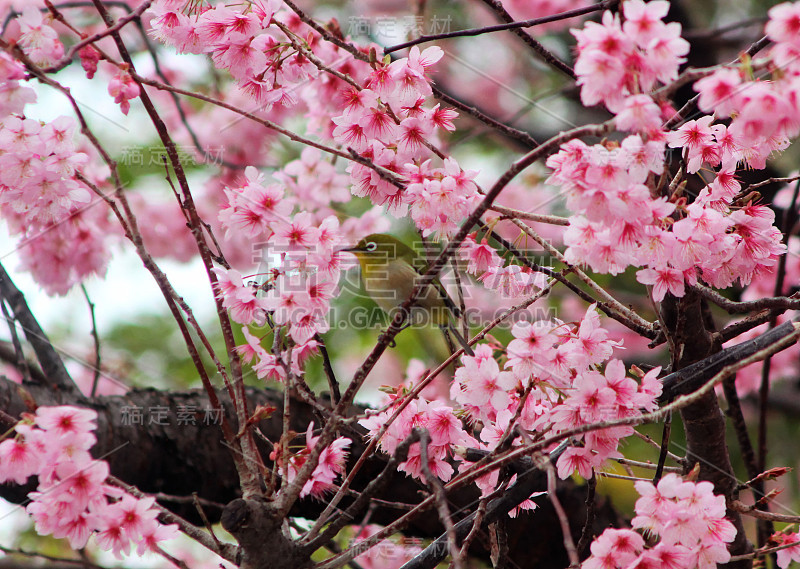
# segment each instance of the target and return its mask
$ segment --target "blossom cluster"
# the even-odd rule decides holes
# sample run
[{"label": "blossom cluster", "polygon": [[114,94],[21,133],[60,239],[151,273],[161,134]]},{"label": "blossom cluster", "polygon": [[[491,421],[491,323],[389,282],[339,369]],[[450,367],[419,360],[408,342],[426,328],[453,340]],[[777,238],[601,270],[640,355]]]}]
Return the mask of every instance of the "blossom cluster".
[{"label": "blossom cluster", "polygon": [[[685,294],[685,285],[695,285],[700,278],[714,287],[727,288],[737,280],[744,286],[760,273],[771,270],[785,251],[780,232],[774,225],[774,213],[768,207],[739,199],[741,187],[734,174],[737,163],[746,161],[751,167],[763,167],[768,153],[785,145],[785,136],[798,134],[785,112],[789,107],[779,104],[768,82],[754,82],[740,94],[737,70],[722,69],[696,83],[702,111],[716,110],[717,115],[688,121],[675,131],[663,130],[663,111],[648,94],[657,81],[675,79],[683,50],[679,24],[661,22],[669,4],[661,1],[646,3],[634,0],[623,5],[624,23],[606,13],[602,24],[587,23],[585,30],[577,31],[579,55],[576,67],[585,104],[603,102],[616,114],[616,128],[633,133],[618,144],[587,145],[579,140],[567,143],[546,162],[553,171],[549,181],[566,189],[569,208],[574,212],[564,236],[568,261],[587,264],[596,272],[618,274],[630,266],[642,267],[637,273],[637,281],[653,286],[653,300],[661,301],[668,292],[679,297]],[[653,192],[654,176],[662,174],[665,147],[682,148],[687,173],[695,173],[704,165],[716,175],[691,203],[675,194],[659,196]],[[623,69],[612,70],[602,62],[624,62],[635,45],[636,63],[619,63]],[[711,123],[729,116],[732,108],[745,109],[728,125]],[[776,109],[776,116],[764,115],[764,107]],[[628,85],[627,89],[617,89],[617,84]],[[631,73],[626,80],[619,73]]]},{"label": "blossom cluster", "polygon": [[157,520],[158,510],[154,508],[154,498],[139,499],[108,483],[109,467],[106,461],[93,459],[89,452],[95,441],[96,411],[68,406],[38,408],[35,415],[27,416],[15,426],[16,436],[0,442],[0,483],[13,482],[24,485],[31,476],[38,476],[38,490],[29,494],[30,501],[26,509],[33,519],[38,533],[68,540],[73,549],[83,548],[92,534],[101,548],[112,552],[118,558],[131,552],[131,543],[136,544],[137,555],[156,550],[160,542],[173,538],[177,533],[177,525],[162,525]]},{"label": "blossom cluster", "polygon": [[[314,336],[328,331],[330,325],[327,319],[331,301],[337,294],[343,259],[339,250],[342,243],[353,239],[361,231],[385,229],[385,222],[374,209],[359,217],[353,217],[340,224],[336,215],[325,215],[327,208],[321,207],[303,210],[291,215],[295,207],[301,207],[293,197],[285,196],[281,184],[264,185],[264,177],[250,166],[246,171],[247,183],[241,187],[225,189],[230,202],[220,213],[221,224],[231,233],[250,235],[254,242],[264,244],[264,249],[259,254],[263,260],[264,282],[260,287],[243,281],[241,273],[235,269],[214,268],[217,278],[217,293],[234,321],[244,325],[246,344],[239,346],[239,353],[253,368],[261,379],[284,380],[287,370],[298,376],[307,358],[319,351],[319,344]],[[262,346],[262,339],[247,330],[247,325],[264,326],[268,313],[273,324],[286,329],[294,345],[280,354],[272,354]],[[294,171],[295,160],[282,172],[274,174],[284,180],[290,177],[285,170]]]},{"label": "blossom cluster", "polygon": [[[464,429],[462,422],[455,414],[453,407],[448,406],[439,401],[430,402],[420,397],[409,403],[389,426],[379,441],[379,449],[392,456],[398,445],[409,436],[414,428],[426,429],[431,437],[427,448],[428,470],[442,481],[449,481],[455,471],[450,461],[456,457],[453,451],[453,445],[473,446],[477,443]],[[409,448],[407,460],[399,465],[397,469],[415,478],[425,480],[422,462],[422,449],[420,443],[413,443]],[[397,410],[403,400],[398,396],[385,411],[370,416],[358,422],[367,429],[370,437],[374,438],[380,429]]]},{"label": "blossom cluster", "polygon": [[16,41],[18,45],[34,64],[45,67],[58,61],[64,54],[64,47],[58,36],[58,32],[51,26],[52,18],[49,13],[42,13],[37,6],[27,3],[21,13],[13,22],[18,26]]},{"label": "blossom cluster", "polygon": [[581,100],[585,106],[592,106],[602,102],[612,112],[619,113],[623,108],[627,98],[642,93],[648,93],[658,82],[666,83],[677,78],[679,65],[684,61],[689,49],[689,43],[681,37],[681,26],[677,23],[666,23],[662,21],[669,9],[669,1],[659,0],[646,3],[641,0],[631,0],[623,4],[624,23],[620,22],[619,16],[605,11],[601,23],[587,22],[583,29],[571,31],[577,40],[578,57],[575,64],[575,71],[581,91]]},{"label": "blossom cluster", "polygon": [[106,248],[106,236],[114,233],[108,222],[106,209],[89,206],[91,195],[85,184],[75,177],[79,172],[92,182],[98,182],[106,177],[106,170],[88,166],[89,157],[76,143],[77,124],[74,118],[62,116],[46,124],[23,115],[25,106],[36,99],[33,90],[18,83],[25,76],[23,67],[4,53],[0,53],[0,180],[0,214],[8,225],[10,233],[26,241],[22,264],[50,294],[64,294],[74,285],[91,274],[103,274],[110,256]]},{"label": "blossom cluster", "polygon": [[[699,93],[698,106],[702,111],[714,115],[698,118],[698,125],[682,145],[690,158],[697,164],[705,162],[712,166],[722,163],[722,169],[738,160],[755,169],[763,169],[770,154],[787,148],[790,139],[800,134],[800,111],[797,106],[797,99],[800,88],[800,64],[797,59],[800,51],[796,22],[800,7],[797,3],[785,3],[771,8],[765,30],[770,40],[774,42],[766,60],[753,62],[756,67],[772,70],[768,78],[759,77],[744,67],[723,67],[696,82],[693,87]],[[712,120],[720,121],[730,117],[730,124],[727,130],[721,125],[709,126]],[[717,143],[710,138],[713,133]]]},{"label": "blossom cluster", "polygon": [[494,248],[488,244],[485,235],[479,244],[476,240],[476,233],[468,235],[462,243],[458,253],[460,259],[467,264],[466,272],[473,275],[488,289],[497,291],[507,298],[515,298],[529,296],[545,286],[547,280],[544,274],[540,272],[534,272],[531,268],[512,263],[505,264]]},{"label": "blossom cluster", "polygon": [[[216,269],[219,277],[218,290],[234,320],[243,324],[262,324],[268,311],[276,325],[286,326],[295,344],[293,353],[311,353],[317,348],[313,335],[328,331],[327,316],[331,299],[336,295],[341,263],[338,247],[358,224],[358,233],[364,235],[367,226],[352,218],[342,226],[330,208],[331,202],[348,200],[347,178],[337,173],[330,164],[322,160],[319,151],[306,149],[301,157],[274,175],[279,184],[267,184],[253,167],[246,169],[247,183],[240,187],[225,189],[228,202],[219,215],[228,236],[239,235],[256,242],[269,243],[269,254],[276,258],[268,272],[265,298],[259,298],[253,288],[244,284],[236,270]],[[408,58],[376,70],[368,81],[376,91],[352,89],[345,96],[347,103],[332,135],[370,158],[370,150],[362,146],[363,128],[367,128],[367,115],[379,114],[393,120],[397,118],[388,103],[394,104],[403,120],[384,124],[382,133],[368,132],[374,150],[381,139],[387,142],[381,153],[394,156],[391,161],[398,164],[416,159],[431,131],[421,132],[421,112],[429,119],[451,129],[451,115],[438,109],[424,111],[419,93],[431,93],[423,70],[441,56],[440,50],[421,54],[417,50]],[[412,202],[412,217],[436,231],[450,232],[468,211],[470,202],[463,196],[476,194],[472,173],[463,172],[452,159],[446,159],[442,168],[432,168],[430,159],[413,166],[415,174],[405,193],[419,198]],[[248,345],[241,348],[254,361],[260,376],[279,379],[285,374],[275,356],[260,347],[259,340],[249,335]],[[373,189],[365,189],[367,181],[380,185],[385,181],[366,167],[365,176],[354,172],[361,164],[353,164],[350,175],[361,178],[353,189],[357,194],[363,190],[375,197]],[[413,205],[432,202],[448,215],[431,215]],[[300,369],[293,360],[290,365],[296,373]]]},{"label": "blossom cluster", "polygon": [[713,569],[720,563],[725,563],[731,558],[725,544],[732,542],[736,534],[736,529],[725,517],[726,508],[724,496],[714,495],[712,483],[703,481],[698,483],[685,481],[675,474],[671,473],[660,480],[656,486],[646,481],[636,482],[635,486],[641,497],[637,501],[635,507],[636,516],[631,525],[659,538],[655,545],[647,546],[642,536],[635,531],[624,529],[607,529],[590,545],[591,555],[582,565],[583,569],[619,569],[639,567],[670,567],[676,569]]},{"label": "blossom cluster", "polygon": [[445,158],[441,167],[434,167],[430,158],[434,153],[438,129],[453,131],[456,112],[439,106],[425,107],[426,100],[432,93],[428,71],[444,54],[439,47],[430,47],[421,52],[415,45],[407,57],[385,64],[376,64],[360,87],[348,88],[344,113],[333,118],[336,127],[332,134],[336,141],[360,153],[377,165],[407,181],[405,191],[363,164],[353,163],[347,168],[353,179],[354,195],[367,196],[376,204],[388,204],[393,214],[404,215],[410,209],[410,217],[425,236],[432,234],[438,238],[452,236],[480,198],[473,180],[478,172],[462,170],[453,157]]},{"label": "blossom cluster", "polygon": [[[243,187],[226,189],[229,203],[220,213],[220,219],[227,231],[245,235],[255,242],[270,246],[263,253],[275,258],[265,285],[269,290],[265,298],[256,296],[257,290],[243,283],[241,274],[234,269],[215,268],[218,278],[218,292],[234,321],[243,324],[263,325],[269,310],[276,325],[287,326],[294,342],[302,346],[308,343],[316,333],[328,331],[326,318],[330,301],[336,293],[340,270],[340,258],[335,249],[341,240],[339,220],[331,214],[318,222],[312,213],[305,211],[290,215],[294,208],[294,201],[290,198],[284,199],[284,188],[278,184],[264,185],[264,178],[253,166],[245,170],[247,182]],[[251,356],[261,355],[257,343],[252,346]]]},{"label": "blossom cluster", "polygon": [[[333,484],[337,477],[343,473],[348,455],[347,449],[352,441],[344,437],[339,437],[321,451],[317,465],[301,490],[300,497],[310,496],[316,498],[321,498],[325,493],[333,488]],[[289,456],[287,463],[280,452],[279,446],[275,445],[276,450],[271,453],[270,457],[275,463],[280,472],[285,463],[287,470],[287,482],[291,483],[297,476],[319,439],[313,436],[314,421],[309,424],[306,434],[304,447]]]},{"label": "blossom cluster", "polygon": [[[421,540],[412,538],[402,538],[404,543],[397,543],[388,539],[382,541],[367,550],[355,559],[362,569],[398,569],[417,555],[423,550],[420,546]],[[359,529],[352,541],[353,547],[358,547],[360,543],[379,531],[382,527],[372,524],[368,524]]]},{"label": "blossom cluster", "polygon": [[[488,345],[479,346],[474,357],[462,356],[463,366],[457,370],[451,390],[451,397],[462,405],[471,418],[484,424],[480,434],[484,447],[490,450],[498,445],[518,410],[517,425],[532,432],[552,428],[556,433],[587,424],[639,416],[642,412],[657,409],[656,399],[662,390],[657,378],[660,368],[656,368],[641,376],[638,382],[627,376],[623,362],[610,357],[619,344],[609,338],[608,331],[602,328],[596,306],[591,306],[577,326],[543,321],[518,323],[512,329],[513,339],[507,347],[505,368],[502,372]],[[610,458],[621,456],[617,450],[620,439],[632,435],[633,429],[629,426],[593,430],[583,436],[583,445],[570,447],[560,456],[557,464],[559,476],[565,478],[576,471],[587,479]]]},{"label": "blossom cluster", "polygon": [[[578,324],[565,324],[542,321],[517,323],[512,330],[514,338],[505,349],[507,356],[502,369],[491,345],[483,344],[476,347],[474,356],[462,355],[463,366],[456,370],[449,397],[458,404],[457,410],[440,402],[418,398],[409,402],[381,436],[378,447],[390,455],[415,427],[427,429],[431,436],[428,458],[430,472],[447,482],[453,475],[454,446],[465,446],[493,451],[498,445],[514,419],[517,426],[530,432],[548,430],[559,432],[588,424],[640,416],[642,412],[655,410],[662,386],[657,379],[660,367],[640,375],[639,381],[627,376],[623,362],[611,358],[614,349],[620,347],[601,326],[596,307],[592,305]],[[582,446],[570,447],[558,460],[558,473],[564,479],[575,471],[588,478],[610,458],[621,456],[617,449],[620,440],[634,432],[630,425],[594,430],[584,436]],[[387,409],[360,421],[373,439],[406,400],[398,394]],[[419,447],[415,442],[408,458],[399,469],[417,478],[423,478]],[[478,480],[477,484],[485,494],[497,488],[497,472]],[[462,426],[461,415],[479,428],[480,441],[473,438]],[[521,438],[512,435],[512,444],[522,444]]]},{"label": "blossom cluster", "polygon": [[[152,33],[166,44],[175,46],[179,52],[209,53],[217,68],[227,69],[248,99],[266,107],[277,104],[290,109],[304,100],[311,129],[368,159],[383,170],[383,175],[365,164],[354,162],[348,166],[355,196],[368,196],[377,205],[389,204],[394,213],[401,216],[410,208],[412,218],[425,235],[448,236],[453,234],[479,198],[473,172],[464,172],[453,158],[447,158],[441,167],[435,167],[431,160],[437,152],[434,146],[438,130],[453,131],[456,111],[425,103],[432,93],[429,70],[444,54],[439,47],[431,47],[421,51],[414,46],[407,57],[391,62],[375,59],[369,62],[354,57],[321,37],[292,14],[279,10],[279,1],[256,2],[247,10],[222,5],[199,9],[193,14],[186,14],[184,0],[159,0],[150,8]],[[394,174],[409,183],[402,192],[387,174]],[[332,70],[332,74],[321,74],[320,69]]]},{"label": "blossom cluster", "polygon": [[239,88],[248,94],[251,99],[262,105],[295,103],[294,87],[308,78],[316,75],[317,69],[272,25],[274,16],[281,3],[276,0],[259,1],[248,4],[248,11],[241,7],[230,7],[224,4],[213,6],[198,6],[196,10],[188,6],[186,0],[156,0],[149,9],[151,34],[167,45],[175,47],[179,53],[209,54],[217,68],[227,70],[235,79]]}]

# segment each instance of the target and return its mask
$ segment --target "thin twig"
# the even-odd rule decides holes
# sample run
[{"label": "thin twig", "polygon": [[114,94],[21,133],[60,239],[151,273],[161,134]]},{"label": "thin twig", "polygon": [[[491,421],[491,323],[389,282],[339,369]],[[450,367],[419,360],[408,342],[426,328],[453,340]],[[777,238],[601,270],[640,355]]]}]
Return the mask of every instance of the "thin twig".
[{"label": "thin twig", "polygon": [[672,415],[670,413],[665,417],[662,432],[662,437],[657,466],[653,479],[653,484],[657,485],[661,478],[664,472],[668,449],[671,435]]},{"label": "thin twig", "polygon": [[784,549],[795,547],[797,547],[797,542],[792,542],[790,543],[786,543],[779,546],[768,548],[759,548],[750,553],[730,557],[729,563],[754,559],[760,557],[765,557]]},{"label": "thin twig", "polygon": [[318,343],[318,345],[322,359],[324,372],[330,389],[331,397],[331,403],[336,406],[341,398],[340,390],[324,340],[319,333],[314,336],[314,338]]},{"label": "thin twig", "polygon": [[100,344],[95,313],[95,305],[91,300],[84,284],[81,284],[81,289],[90,311],[91,324],[92,326],[91,333],[94,342],[95,354],[94,373],[90,395],[91,398],[95,398],[101,373],[101,359]]},{"label": "thin twig", "polygon": [[758,509],[756,505],[747,505],[738,500],[735,500],[730,503],[730,508],[745,515],[747,515],[762,520],[785,523],[800,523],[800,515],[792,515],[775,513]]},{"label": "thin twig", "polygon": [[[32,382],[33,379],[30,365],[25,357],[16,327],[15,321],[9,312],[7,301],[0,299],[0,307],[8,325],[14,351],[14,361],[16,368],[23,375],[23,384],[27,382]],[[41,380],[43,385],[47,385],[47,378],[41,375],[37,378]]]},{"label": "thin twig", "polygon": [[206,515],[197,492],[193,492],[192,497],[195,508],[203,522],[207,531],[218,547],[223,548],[222,542],[218,539],[208,518]]},{"label": "thin twig", "polygon": [[694,287],[700,295],[722,308],[731,314],[746,313],[764,309],[783,310],[791,310],[800,309],[800,297],[793,295],[789,297],[783,296],[778,296],[763,298],[751,301],[735,301],[728,299],[716,291],[704,285],[697,283]]},{"label": "thin twig", "polygon": [[430,35],[423,35],[413,40],[385,48],[383,53],[389,53],[428,42],[457,37],[467,37],[502,31],[526,28],[580,16],[605,9],[617,4],[619,0],[608,0],[583,8],[576,9],[549,16],[495,25]]},{"label": "thin twig", "polygon": [[490,209],[506,216],[511,219],[519,219],[561,226],[568,226],[570,223],[568,218],[553,215],[539,214],[524,211],[500,205],[495,204]]},{"label": "thin twig", "polygon": [[440,520],[444,526],[448,539],[448,546],[453,566],[457,569],[461,569],[462,565],[455,528],[447,502],[446,494],[442,485],[438,478],[433,475],[430,468],[428,452],[428,445],[430,441],[430,436],[426,430],[423,430],[420,435],[420,449],[421,467],[426,479],[426,483],[432,491],[436,507]]},{"label": "thin twig", "polygon": [[459,553],[462,562],[467,558],[469,547],[477,536],[481,528],[486,512],[487,506],[489,501],[488,497],[482,497],[479,502],[472,524],[472,526],[467,535],[462,542]]},{"label": "thin twig", "polygon": [[[745,195],[751,191],[764,186],[772,184],[788,183],[800,180],[800,176],[793,176],[791,177],[772,177],[757,183],[750,184],[740,191],[740,195]],[[786,223],[782,224],[782,229],[786,231]],[[784,221],[786,218],[786,210],[784,210]],[[789,207],[791,210],[791,205]]]},{"label": "thin twig", "polygon": [[[661,445],[649,436],[638,431],[634,431],[634,433],[632,433],[646,443],[652,446],[660,452]],[[668,451],[667,456],[675,462],[679,464],[683,464],[684,458],[674,454]],[[619,463],[624,464],[624,461]],[[666,469],[669,467],[665,467],[665,471]],[[621,459],[624,460],[629,460],[627,459]]]},{"label": "thin twig", "polygon": [[598,473],[598,477],[604,478],[608,478],[624,480],[632,481],[636,482],[637,481],[653,482],[650,478],[640,476],[630,475],[624,475],[611,472],[606,472],[602,471]]},{"label": "thin twig", "polygon": [[743,414],[734,377],[729,380],[726,380],[722,385],[725,398],[728,403],[728,409],[727,414],[731,418],[747,471],[750,478],[755,478],[760,472],[757,462],[754,448],[747,428],[747,424]]},{"label": "thin twig", "polygon": [[52,562],[55,564],[63,564],[74,565],[82,567],[90,567],[96,569],[108,569],[105,567],[84,559],[74,559],[49,555],[43,553],[26,551],[22,549],[12,548],[0,545],[0,551],[9,555],[19,555],[31,558],[36,558]]},{"label": "thin twig", "polygon": [[570,563],[570,569],[577,569],[580,565],[580,559],[572,535],[568,519],[566,514],[557,496],[557,487],[556,483],[557,479],[555,468],[553,464],[548,460],[546,467],[547,476],[548,498],[552,504],[562,530],[564,544]]},{"label": "thin twig", "polygon": [[723,344],[736,337],[771,320],[774,315],[783,313],[784,309],[767,309],[730,324],[718,332],[714,334],[714,341]]},{"label": "thin twig", "polygon": [[681,36],[685,39],[690,40],[714,38],[739,29],[756,25],[762,25],[767,21],[767,17],[763,16],[761,17],[753,17],[745,19],[720,27],[708,30],[684,30]]},{"label": "thin twig", "polygon": [[579,540],[576,546],[576,550],[579,556],[583,555],[591,540],[592,536],[592,530],[596,513],[595,503],[597,480],[596,475],[593,473],[592,477],[587,482],[586,513],[586,520]]},{"label": "thin twig", "polygon": [[[653,470],[654,470],[659,466],[655,463],[638,461],[626,458],[617,458],[613,460],[621,465]],[[672,472],[682,472],[682,467],[673,467],[665,466],[663,471]],[[657,443],[655,448],[658,448]],[[652,439],[648,440],[652,442]]]},{"label": "thin twig", "polygon": [[[526,44],[531,50],[545,61],[550,66],[567,76],[569,79],[576,80],[577,77],[573,69],[526,32],[522,27],[514,27],[509,30]],[[507,24],[511,24],[516,23],[512,17],[499,0],[483,0],[484,3],[503,21]]]}]

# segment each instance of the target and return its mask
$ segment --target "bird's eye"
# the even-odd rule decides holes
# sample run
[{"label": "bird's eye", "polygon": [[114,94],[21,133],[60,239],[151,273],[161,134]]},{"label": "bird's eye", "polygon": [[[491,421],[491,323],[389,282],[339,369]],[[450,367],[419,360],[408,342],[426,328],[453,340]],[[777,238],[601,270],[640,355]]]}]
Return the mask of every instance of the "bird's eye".
[{"label": "bird's eye", "polygon": [[368,242],[365,247],[366,250],[372,252],[370,251],[375,251],[377,247],[377,244],[374,242]]}]

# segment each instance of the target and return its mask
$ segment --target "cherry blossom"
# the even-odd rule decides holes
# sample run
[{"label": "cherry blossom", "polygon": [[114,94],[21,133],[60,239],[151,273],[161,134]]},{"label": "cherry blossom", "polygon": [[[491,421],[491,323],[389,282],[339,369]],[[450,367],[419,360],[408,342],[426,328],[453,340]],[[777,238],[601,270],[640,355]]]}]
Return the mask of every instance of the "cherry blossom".
[{"label": "cherry blossom", "polygon": [[676,474],[670,473],[663,477],[657,486],[641,480],[634,485],[641,496],[637,501],[635,508],[637,516],[632,522],[633,528],[644,528],[659,540],[648,548],[639,534],[631,530],[607,529],[591,545],[591,556],[581,565],[586,569],[596,569],[649,566],[682,569],[714,567],[718,563],[725,563],[731,558],[725,545],[732,541],[735,535],[735,528],[725,517],[725,507],[724,496],[713,495],[711,482],[694,483],[681,480]]},{"label": "cherry blossom", "polygon": [[792,561],[800,561],[800,533],[795,532],[793,533],[776,533],[770,538],[775,541],[780,545],[789,545],[797,542],[797,546],[790,546],[777,552],[777,564],[782,569],[786,569]]},{"label": "cherry blossom", "polygon": [[[322,450],[318,463],[311,476],[305,483],[300,493],[301,497],[309,495],[316,498],[320,498],[324,494],[331,489],[336,478],[344,472],[345,462],[347,458],[347,447],[352,443],[348,438],[339,437]],[[313,436],[314,425],[312,421],[308,428],[304,448],[290,456],[287,464],[288,472],[288,482],[290,483],[296,478],[299,471],[303,466],[319,438]],[[276,450],[272,454],[272,459],[277,461],[279,467],[284,459]]]},{"label": "cherry blossom", "polygon": [[123,114],[127,115],[130,109],[130,105],[129,101],[139,96],[140,92],[140,88],[138,84],[134,82],[127,69],[120,69],[118,73],[109,81],[108,90],[109,94],[114,98],[114,102],[120,105],[120,108]]},{"label": "cherry blossom", "polygon": [[[365,569],[398,569],[404,564],[414,558],[422,549],[419,545],[401,542],[397,543],[389,540],[383,540],[357,557],[358,564]],[[355,545],[369,537],[381,529],[378,525],[369,524],[360,529],[353,539]]]},{"label": "cherry blossom", "polygon": [[25,416],[14,428],[16,435],[0,442],[0,482],[10,481],[23,485],[30,476],[38,476],[38,489],[29,494],[30,501],[26,508],[33,519],[38,534],[68,539],[72,548],[83,548],[93,534],[99,547],[111,551],[118,558],[130,553],[132,544],[151,549],[164,540],[174,537],[177,525],[164,526],[155,519],[160,512],[154,508],[155,498],[139,499],[109,484],[109,466],[104,460],[94,460],[88,452],[95,441],[93,432],[96,428],[96,411],[68,406],[54,407],[39,407],[34,415]]}]

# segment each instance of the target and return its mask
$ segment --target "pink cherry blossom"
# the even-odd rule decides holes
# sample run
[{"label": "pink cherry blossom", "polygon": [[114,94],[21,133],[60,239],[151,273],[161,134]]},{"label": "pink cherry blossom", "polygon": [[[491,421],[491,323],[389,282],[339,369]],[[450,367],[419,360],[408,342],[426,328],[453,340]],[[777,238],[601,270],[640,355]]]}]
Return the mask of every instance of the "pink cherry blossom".
[{"label": "pink cherry blossom", "polygon": [[25,483],[29,477],[38,472],[41,466],[42,457],[22,439],[11,438],[0,442],[0,474],[0,478],[4,483],[9,480],[21,485]]},{"label": "pink cherry blossom", "polygon": [[662,20],[667,14],[669,7],[669,3],[664,1],[651,1],[646,3],[640,0],[634,0],[624,4],[624,9],[625,21],[623,25],[623,29],[628,36],[632,37],[637,44],[642,47],[647,47],[650,42],[658,37],[660,29],[663,25]]},{"label": "pink cherry blossom", "polygon": [[497,363],[493,358],[480,359],[468,356],[462,358],[464,366],[456,371],[455,379],[463,388],[456,398],[459,402],[477,407],[489,406],[489,408],[498,411],[506,408],[509,402],[508,392],[516,385],[517,380],[511,372],[501,372]]},{"label": "pink cherry blossom", "polygon": [[84,409],[68,406],[62,406],[60,407],[41,407],[37,409],[36,416],[36,424],[42,429],[52,433],[57,436],[62,436],[68,434],[81,434],[93,431],[96,427],[96,413],[88,409]]},{"label": "pink cherry blossom", "polygon": [[[660,109],[648,95],[632,95],[625,99],[622,110],[617,114],[616,121],[616,125],[619,130],[631,132],[647,131],[659,128],[661,124]],[[658,2],[650,2],[653,4]]]},{"label": "pink cherry blossom", "polygon": [[770,39],[776,42],[797,42],[798,34],[800,34],[800,6],[796,3],[787,2],[772,7],[769,11],[769,20],[765,26],[765,30]]},{"label": "pink cherry blossom", "polygon": [[[305,483],[300,493],[301,497],[309,495],[318,498],[331,489],[336,478],[344,472],[345,464],[347,457],[347,447],[352,443],[348,438],[339,437],[321,452],[318,463],[310,477]],[[317,443],[318,437],[313,436],[314,422],[309,424],[304,448],[290,457],[288,464],[288,483],[295,479],[299,471],[305,463],[308,455]]]},{"label": "pink cherry blossom", "polygon": [[[682,481],[677,475],[670,473],[660,480],[657,487],[648,482],[638,482],[634,485],[641,496],[637,501],[635,508],[638,516],[632,521],[633,528],[646,528],[658,541],[646,546],[640,535],[630,530],[607,530],[593,542],[590,548],[592,554],[583,566],[592,569],[616,567],[668,567],[672,569],[710,568],[731,559],[726,544],[732,542],[735,536],[733,525],[725,518],[724,497],[715,495],[705,488],[711,484],[703,481],[697,485],[704,488],[698,492],[694,491],[695,483]],[[720,499],[723,503],[720,509],[716,505]]]},{"label": "pink cherry blossom", "polygon": [[695,82],[694,88],[700,95],[697,106],[706,113],[714,112],[719,118],[728,116],[739,107],[740,86],[742,82],[740,71],[733,69],[723,68]]},{"label": "pink cherry blossom", "polygon": [[653,300],[659,302],[663,300],[667,292],[672,294],[677,297],[682,297],[685,292],[683,272],[679,270],[668,267],[664,267],[657,269],[642,269],[636,273],[637,281],[643,284],[654,285],[653,292]]},{"label": "pink cherry blossom", "polygon": [[777,552],[777,564],[782,569],[786,569],[792,561],[800,561],[800,533],[795,532],[793,533],[774,533],[771,539],[776,541],[781,545],[789,545],[795,543],[798,545],[788,547]]},{"label": "pink cherry blossom", "polygon": [[633,531],[624,529],[607,529],[590,544],[591,557],[584,562],[583,569],[614,569],[628,566],[639,554],[644,548],[644,540],[641,535]]},{"label": "pink cherry blossom", "polygon": [[108,87],[109,94],[114,98],[114,102],[120,105],[120,109],[126,116],[130,109],[130,105],[129,101],[139,96],[140,92],[139,86],[133,79],[126,69],[120,69],[116,75],[110,81]]},{"label": "pink cherry blossom", "polygon": [[667,136],[668,145],[673,148],[678,147],[682,147],[688,150],[694,150],[710,144],[714,142],[713,135],[710,124],[713,120],[713,116],[704,116],[699,119],[688,121],[676,131],[670,132]]},{"label": "pink cherry blossom", "polygon": [[30,501],[26,509],[33,518],[37,532],[57,538],[67,538],[73,548],[82,548],[93,534],[101,548],[111,550],[118,558],[130,552],[132,542],[151,548],[158,542],[173,537],[175,531],[160,530],[153,498],[138,499],[119,489],[106,484],[110,468],[105,461],[93,459],[88,451],[95,438],[92,432],[96,427],[96,411],[68,406],[57,407],[38,407],[35,417],[16,426],[19,437],[0,442],[0,480],[24,484],[30,476],[38,476],[38,489],[29,494]]}]

